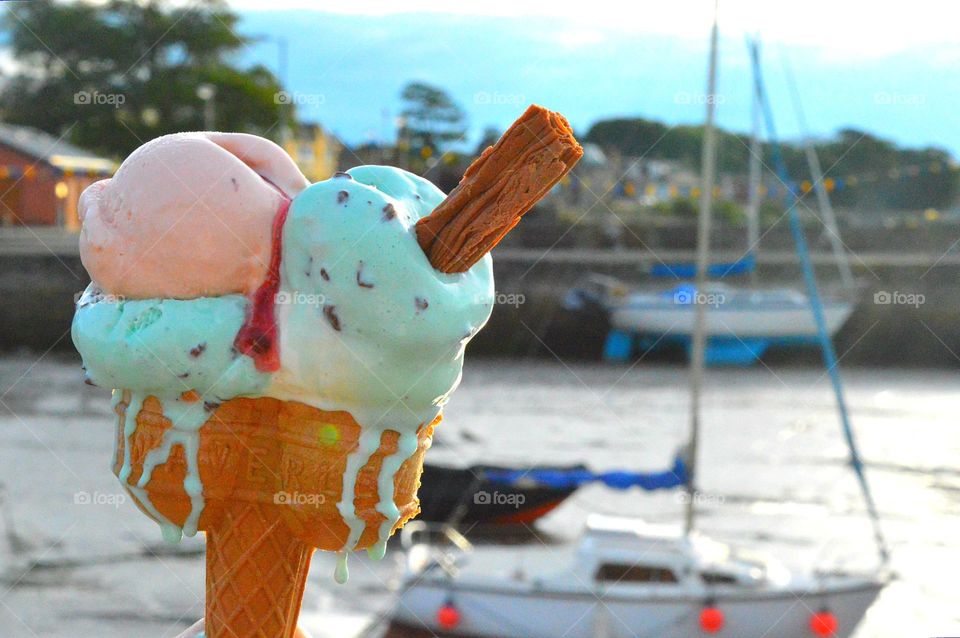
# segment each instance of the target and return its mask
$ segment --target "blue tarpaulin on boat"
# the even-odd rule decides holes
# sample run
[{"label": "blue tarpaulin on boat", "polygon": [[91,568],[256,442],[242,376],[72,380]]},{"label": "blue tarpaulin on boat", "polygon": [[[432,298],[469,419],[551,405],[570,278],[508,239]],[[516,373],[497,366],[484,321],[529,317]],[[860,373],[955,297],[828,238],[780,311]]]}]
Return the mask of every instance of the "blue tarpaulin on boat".
[{"label": "blue tarpaulin on boat", "polygon": [[[713,264],[708,267],[708,275],[712,278],[721,278],[725,276],[737,275],[751,272],[755,269],[756,259],[752,252],[734,262]],[[668,277],[684,279],[691,279],[696,277],[696,265],[689,263],[681,263],[679,264],[656,264],[651,267],[650,275],[656,277]]]},{"label": "blue tarpaulin on boat", "polygon": [[620,471],[596,473],[586,469],[560,470],[535,469],[527,471],[515,470],[486,470],[483,475],[488,480],[499,483],[512,484],[523,482],[531,482],[555,489],[562,489],[576,487],[592,482],[601,482],[611,488],[623,490],[636,487],[649,491],[678,487],[687,484],[687,468],[682,458],[677,457],[672,468],[666,471],[647,473]]}]

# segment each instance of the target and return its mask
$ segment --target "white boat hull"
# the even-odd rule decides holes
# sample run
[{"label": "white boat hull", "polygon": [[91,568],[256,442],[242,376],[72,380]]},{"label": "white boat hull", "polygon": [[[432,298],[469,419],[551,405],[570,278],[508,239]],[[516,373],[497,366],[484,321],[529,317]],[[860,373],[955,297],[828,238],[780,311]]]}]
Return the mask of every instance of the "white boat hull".
[{"label": "white boat hull", "polygon": [[[519,638],[687,638],[706,635],[698,623],[705,599],[688,596],[642,595],[627,598],[598,589],[592,593],[565,593],[515,589],[492,589],[464,587],[458,584],[451,588],[439,583],[421,582],[403,592],[394,618],[406,627],[452,636]],[[839,623],[836,638],[849,637],[882,588],[879,582],[863,581],[858,583],[815,591],[795,590],[717,595],[714,604],[724,613],[724,625],[721,631],[708,635],[742,638],[809,638],[814,635],[809,627],[812,614],[827,604]],[[436,621],[437,610],[451,600],[460,614],[460,622],[455,629],[442,629]]]},{"label": "white boat hull", "polygon": [[[814,339],[817,334],[817,327],[810,309],[805,303],[778,302],[760,296],[754,299],[746,295],[739,295],[726,299],[718,293],[706,311],[706,334],[711,337],[748,339],[752,338],[773,339]],[[679,302],[673,297],[658,293],[638,293],[611,309],[611,322],[614,328],[627,332],[660,336],[690,336],[693,332],[696,305],[683,298]],[[847,301],[826,301],[824,305],[824,316],[828,333],[832,336],[846,322],[855,305]]]}]

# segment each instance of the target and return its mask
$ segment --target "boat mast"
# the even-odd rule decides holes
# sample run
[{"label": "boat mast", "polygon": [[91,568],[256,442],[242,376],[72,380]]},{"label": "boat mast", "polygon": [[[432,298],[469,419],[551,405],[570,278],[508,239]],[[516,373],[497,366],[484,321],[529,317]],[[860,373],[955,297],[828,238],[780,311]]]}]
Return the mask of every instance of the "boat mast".
[{"label": "boat mast", "polygon": [[848,290],[853,290],[855,284],[849,260],[841,239],[835,213],[824,183],[824,177],[814,145],[807,124],[797,84],[785,50],[781,48],[781,62],[791,92],[794,110],[802,138],[806,158],[811,175],[812,183],[827,232],[833,254],[844,286]]},{"label": "boat mast", "polygon": [[750,270],[751,282],[755,285],[757,280],[756,257],[759,251],[760,234],[759,229],[760,188],[761,184],[761,161],[762,153],[760,143],[761,115],[759,97],[755,89],[751,93],[753,97],[751,107],[752,124],[749,151],[750,155],[749,162],[747,216],[747,255],[752,257],[754,267]]},{"label": "boat mast", "polygon": [[691,358],[691,400],[689,454],[689,470],[685,519],[685,530],[688,535],[693,530],[696,505],[696,473],[700,423],[701,394],[705,363],[706,335],[706,314],[707,304],[697,298],[705,292],[709,263],[711,212],[716,166],[716,136],[714,120],[715,109],[718,44],[718,0],[715,0],[711,38],[706,99],[706,114],[701,163],[701,187],[697,235],[696,284],[693,300],[695,316]]}]

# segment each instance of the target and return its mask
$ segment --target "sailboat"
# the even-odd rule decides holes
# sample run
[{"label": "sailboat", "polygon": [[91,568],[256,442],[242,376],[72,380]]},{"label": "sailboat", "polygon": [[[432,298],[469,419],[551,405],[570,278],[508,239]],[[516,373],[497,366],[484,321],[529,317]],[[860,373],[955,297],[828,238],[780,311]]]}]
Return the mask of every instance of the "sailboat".
[{"label": "sailboat", "polygon": [[[731,264],[708,264],[709,275],[722,278],[750,272],[751,282],[743,287],[713,281],[705,288],[686,283],[661,291],[637,291],[621,297],[608,297],[611,328],[606,351],[607,359],[623,359],[629,356],[636,336],[643,349],[673,342],[690,347],[695,306],[702,303],[713,306],[705,327],[708,338],[706,357],[707,365],[748,365],[759,359],[770,346],[814,345],[818,342],[817,327],[809,310],[810,301],[806,294],[792,287],[763,287],[758,284],[756,273],[756,256],[760,243],[759,206],[762,185],[760,175],[761,156],[760,135],[764,97],[760,90],[759,41],[748,41],[753,65],[752,122],[746,217],[747,221],[747,250],[741,258]],[[856,286],[824,182],[818,158],[806,128],[799,93],[790,74],[796,115],[804,136],[804,148],[819,208],[840,276],[842,286],[839,293],[824,301],[823,307],[828,333],[831,337],[844,325],[855,307]],[[664,277],[695,277],[695,269],[685,264],[657,264],[651,274]],[[787,202],[788,207],[796,207],[800,202]],[[787,176],[780,176],[784,186],[788,184]],[[788,197],[794,195],[788,186]]]},{"label": "sailboat", "polygon": [[[690,442],[687,452],[689,467],[684,525],[660,528],[629,518],[590,516],[578,544],[563,557],[555,548],[475,548],[454,530],[446,529],[449,545],[416,541],[417,523],[409,524],[402,534],[407,551],[407,566],[388,636],[455,636],[517,638],[625,638],[629,637],[684,638],[711,635],[745,638],[808,638],[812,636],[849,637],[887,581],[884,572],[888,554],[850,424],[821,301],[797,215],[791,218],[818,337],[833,385],[853,467],[860,482],[875,531],[882,566],[876,574],[861,574],[791,571],[773,559],[749,555],[703,536],[695,530],[697,483],[695,473],[700,426],[701,389],[706,362],[708,306],[694,305],[692,329]],[[708,98],[698,234],[697,289],[706,289],[709,260],[709,236],[716,151],[713,100]],[[715,13],[711,39],[708,96],[715,95],[718,27]]]}]

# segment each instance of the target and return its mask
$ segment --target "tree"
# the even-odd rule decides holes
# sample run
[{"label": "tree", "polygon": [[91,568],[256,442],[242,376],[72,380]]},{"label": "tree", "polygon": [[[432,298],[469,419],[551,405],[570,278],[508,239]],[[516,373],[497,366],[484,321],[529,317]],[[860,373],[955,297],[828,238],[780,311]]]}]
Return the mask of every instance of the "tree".
[{"label": "tree", "polygon": [[204,104],[196,90],[200,84],[215,86],[216,128],[276,136],[281,129],[281,117],[293,117],[277,97],[281,88],[273,74],[261,65],[243,70],[228,63],[228,57],[248,42],[234,31],[239,18],[219,0],[204,0],[189,7],[172,6],[161,0],[134,2],[117,0],[95,5],[85,1],[64,3],[42,0],[8,7],[2,27],[21,66],[18,74],[9,79],[0,98],[0,113],[6,122],[33,126],[109,156],[124,156],[148,139],[168,133],[204,129]]},{"label": "tree", "polygon": [[401,114],[403,123],[399,131],[401,142],[406,143],[414,154],[428,154],[444,150],[450,143],[463,137],[467,131],[465,114],[461,107],[452,100],[444,90],[421,82],[411,82],[405,86],[401,94],[404,104]]},{"label": "tree", "polygon": [[[831,139],[818,142],[815,147],[826,176],[844,184],[830,195],[836,206],[878,210],[894,208],[918,210],[929,207],[939,208],[952,205],[960,188],[960,172],[952,168],[953,160],[948,152],[937,148],[903,149],[891,142],[856,129],[842,129]],[[620,118],[597,121],[588,132],[584,141],[598,144],[607,152],[628,158],[637,157],[678,161],[696,170],[700,168],[703,126],[678,126],[670,128],[661,123],[641,118]],[[746,173],[750,158],[748,137],[717,129],[718,169],[723,172],[742,175]],[[803,145],[799,143],[782,143],[780,148],[790,181],[798,183],[812,180]],[[765,167],[774,168],[772,144],[761,144]],[[804,196],[812,200],[815,194],[811,191]]]}]

